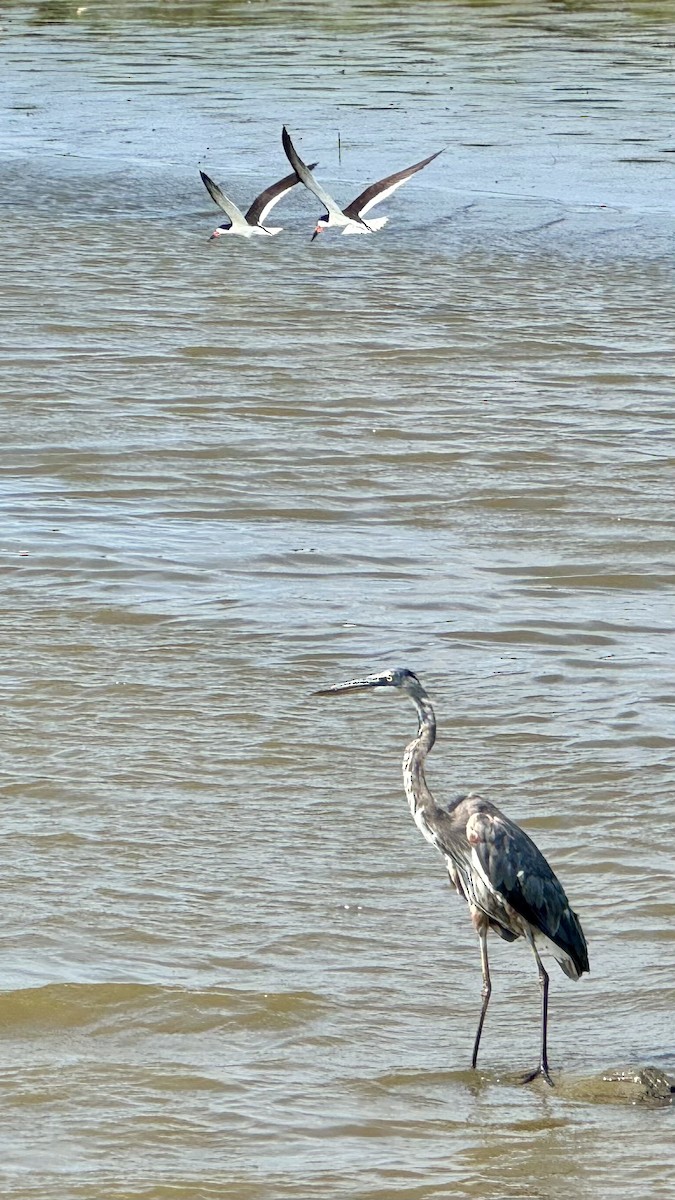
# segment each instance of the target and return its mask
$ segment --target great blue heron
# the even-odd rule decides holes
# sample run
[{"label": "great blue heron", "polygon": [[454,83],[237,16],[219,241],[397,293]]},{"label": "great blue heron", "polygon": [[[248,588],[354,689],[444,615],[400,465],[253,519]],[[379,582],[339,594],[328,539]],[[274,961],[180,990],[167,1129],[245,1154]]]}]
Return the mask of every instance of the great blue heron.
[{"label": "great blue heron", "polygon": [[541,1075],[552,1086],[547,1057],[548,977],[537,948],[547,947],[568,977],[576,980],[589,969],[587,947],[582,928],[557,877],[531,838],[489,801],[474,793],[460,796],[446,804],[439,804],[430,792],[424,774],[424,762],[436,739],[436,721],[430,698],[415,674],[403,667],[344,682],[316,693],[322,695],[385,687],[401,689],[412,701],[418,714],[418,734],[403,751],[403,782],[411,813],[422,835],[443,854],[452,884],[469,905],[472,923],[479,938],[483,982],[481,1011],[472,1053],[472,1068],[476,1067],[480,1041],[491,992],[486,935],[490,929],[509,942],[525,936],[535,957],[541,994],[541,1048],[538,1068],[524,1077],[526,1083]]}]

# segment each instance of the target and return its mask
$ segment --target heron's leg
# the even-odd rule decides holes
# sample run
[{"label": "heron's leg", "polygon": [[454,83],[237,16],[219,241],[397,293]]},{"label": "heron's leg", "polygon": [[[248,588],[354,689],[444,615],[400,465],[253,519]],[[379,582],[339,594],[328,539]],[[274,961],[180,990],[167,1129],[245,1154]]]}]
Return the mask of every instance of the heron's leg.
[{"label": "heron's leg", "polygon": [[477,1030],[474,1043],[471,1066],[475,1070],[477,1063],[477,1059],[482,1032],[491,993],[491,983],[489,969],[487,949],[487,936],[488,928],[487,923],[481,923],[478,928],[478,934],[480,946],[482,974],[483,979],[482,994],[482,1006]]},{"label": "heron's leg", "polygon": [[549,1073],[547,1051],[548,1000],[549,976],[544,968],[533,940],[529,939],[530,943],[537,965],[542,1001],[541,1026],[541,1041],[540,1060],[538,1068],[524,1077],[523,1082],[529,1082],[540,1075],[553,1087],[554,1085]]}]

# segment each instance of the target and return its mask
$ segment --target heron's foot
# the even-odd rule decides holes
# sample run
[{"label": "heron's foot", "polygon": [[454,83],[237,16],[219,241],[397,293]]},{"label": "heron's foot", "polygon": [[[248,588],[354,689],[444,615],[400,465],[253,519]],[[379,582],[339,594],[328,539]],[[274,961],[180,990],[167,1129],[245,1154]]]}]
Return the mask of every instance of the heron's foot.
[{"label": "heron's foot", "polygon": [[550,1076],[547,1066],[541,1062],[538,1067],[533,1071],[524,1075],[520,1081],[524,1084],[529,1083],[539,1077],[543,1077],[551,1087],[555,1086]]}]

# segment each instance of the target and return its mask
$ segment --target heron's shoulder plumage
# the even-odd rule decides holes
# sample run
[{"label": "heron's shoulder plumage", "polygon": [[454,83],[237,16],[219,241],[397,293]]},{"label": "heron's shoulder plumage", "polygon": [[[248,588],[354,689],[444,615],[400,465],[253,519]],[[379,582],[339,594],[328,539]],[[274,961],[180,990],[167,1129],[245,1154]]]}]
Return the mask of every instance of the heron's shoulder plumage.
[{"label": "heron's shoulder plumage", "polygon": [[452,800],[439,804],[434,801],[434,817],[440,833],[448,837],[462,849],[468,853],[468,840],[466,831],[469,820],[479,814],[483,814],[488,817],[493,814],[497,816],[501,815],[495,805],[477,793],[469,792],[457,796]]}]

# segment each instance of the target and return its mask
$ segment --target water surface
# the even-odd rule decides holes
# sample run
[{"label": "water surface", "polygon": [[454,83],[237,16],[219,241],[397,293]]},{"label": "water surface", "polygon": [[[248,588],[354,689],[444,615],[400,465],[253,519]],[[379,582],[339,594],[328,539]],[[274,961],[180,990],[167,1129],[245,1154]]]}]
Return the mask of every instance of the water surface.
[{"label": "water surface", "polygon": [[[659,4],[302,5],[6,4],[2,14],[2,514],[4,950],[1,1180],[10,1200],[246,1200],[318,1196],[364,1200],[667,1197],[673,1184],[672,1112],[639,1083],[646,1067],[673,1076],[673,461],[673,15]],[[517,1076],[537,1059],[538,987],[526,948],[492,946],[493,996],[477,1074],[467,1070],[480,1000],[480,961],[469,921],[404,807],[399,763],[415,714],[395,697],[314,700],[315,688],[399,662],[418,671],[435,699],[440,730],[428,777],[439,797],[479,787],[529,830],[559,873],[588,934],[592,973],[575,986],[552,967],[550,1053],[557,1089],[520,1086]],[[387,203],[391,223],[375,238],[309,237],[319,208],[297,191],[277,210],[286,234],[257,242],[207,241],[219,216],[198,179],[200,165],[244,203],[287,169],[279,141],[283,120],[330,189],[347,202],[369,181],[446,145],[445,153]]]}]

